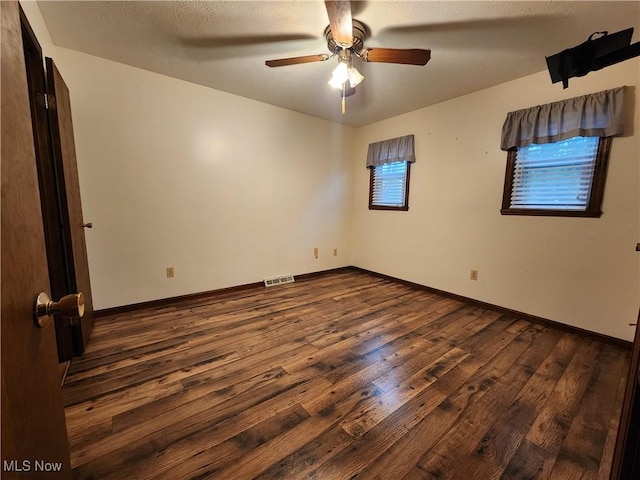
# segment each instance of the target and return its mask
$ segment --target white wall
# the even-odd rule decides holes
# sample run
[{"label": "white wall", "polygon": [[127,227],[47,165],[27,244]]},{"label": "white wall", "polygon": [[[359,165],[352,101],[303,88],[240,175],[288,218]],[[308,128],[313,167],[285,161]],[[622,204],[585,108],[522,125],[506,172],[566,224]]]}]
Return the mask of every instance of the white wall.
[{"label": "white wall", "polygon": [[[70,90],[84,219],[95,226],[86,233],[94,306],[98,309],[216,289],[259,281],[266,277],[289,273],[300,274],[350,265],[349,226],[352,174],[349,145],[353,129],[315,118],[52,45],[37,5],[25,1],[23,7],[46,52],[54,59]],[[175,267],[175,278],[167,279],[164,271],[167,266]],[[313,247],[319,247],[319,259],[313,257]]]},{"label": "white wall", "polygon": [[[270,276],[289,273],[298,274],[350,265],[348,238],[352,166],[348,154],[349,128],[211,89],[58,47],[54,58],[71,91],[78,164],[85,221],[93,222],[94,228],[86,233],[94,302],[96,309],[255,282]],[[175,278],[167,280],[165,273],[165,266],[175,266]],[[319,247],[319,259],[313,257],[313,247]]]},{"label": "white wall", "polygon": [[[634,59],[571,81],[569,89],[551,83],[546,71],[358,129],[355,144],[352,237],[352,259],[354,265],[450,292],[631,341],[633,330],[628,324],[636,321],[640,303],[638,254],[634,252],[635,243],[640,240],[640,188],[638,116],[637,99],[628,103],[636,107],[629,115],[635,120],[629,129],[630,136],[613,140],[602,214],[600,219],[502,216],[500,210],[507,154],[499,150],[501,128],[507,112],[623,85],[633,86],[627,94],[636,98],[640,74],[640,62]],[[367,208],[369,175],[364,165],[368,143],[415,133],[417,162],[411,167],[409,212],[371,211]],[[470,268],[480,271],[478,281],[469,280]]]}]

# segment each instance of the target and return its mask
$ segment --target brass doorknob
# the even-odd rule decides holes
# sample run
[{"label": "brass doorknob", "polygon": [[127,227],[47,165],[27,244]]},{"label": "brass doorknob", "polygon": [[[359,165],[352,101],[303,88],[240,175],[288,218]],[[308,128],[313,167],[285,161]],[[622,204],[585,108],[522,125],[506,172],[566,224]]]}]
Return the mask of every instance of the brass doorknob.
[{"label": "brass doorknob", "polygon": [[55,315],[59,315],[63,318],[81,318],[84,314],[85,308],[84,297],[82,293],[72,294],[66,295],[57,302],[52,301],[45,292],[41,292],[36,298],[35,311],[34,310],[36,323],[40,327],[44,327],[46,318]]}]

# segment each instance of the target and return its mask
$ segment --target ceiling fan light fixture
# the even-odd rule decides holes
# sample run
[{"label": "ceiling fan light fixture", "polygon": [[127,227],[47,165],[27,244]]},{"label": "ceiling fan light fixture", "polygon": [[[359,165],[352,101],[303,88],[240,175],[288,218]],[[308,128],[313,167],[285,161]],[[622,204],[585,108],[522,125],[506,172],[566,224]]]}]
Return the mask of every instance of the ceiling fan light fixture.
[{"label": "ceiling fan light fixture", "polygon": [[351,66],[349,66],[347,70],[348,77],[349,81],[351,87],[354,88],[359,84],[361,83],[364,78],[364,77],[355,67]]},{"label": "ceiling fan light fixture", "polygon": [[341,89],[343,85],[349,78],[348,67],[347,63],[341,61],[338,65],[334,70],[332,74],[332,78],[329,80],[329,84],[334,88]]},{"label": "ceiling fan light fixture", "polygon": [[342,89],[345,82],[349,81],[351,88],[356,87],[365,77],[352,65],[352,61],[350,51],[346,50],[340,51],[340,59],[338,65],[334,70],[332,74],[332,78],[329,80],[329,84],[333,87],[338,89]]}]

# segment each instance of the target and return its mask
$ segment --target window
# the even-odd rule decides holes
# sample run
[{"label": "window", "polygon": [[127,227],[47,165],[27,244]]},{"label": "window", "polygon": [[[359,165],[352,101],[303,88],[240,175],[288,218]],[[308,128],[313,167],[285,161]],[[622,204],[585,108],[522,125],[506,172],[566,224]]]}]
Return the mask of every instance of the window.
[{"label": "window", "polygon": [[534,215],[588,217],[599,217],[602,213],[601,209],[603,198],[607,166],[612,137],[625,135],[625,86],[515,111],[508,113],[503,125],[500,148],[508,153],[501,213],[511,215]]},{"label": "window", "polygon": [[501,213],[505,214],[600,217],[610,142],[611,138],[587,137],[574,137],[569,139],[551,143],[535,144],[509,149]]},{"label": "window", "polygon": [[369,144],[366,165],[370,173],[369,210],[395,210],[408,211],[409,181],[410,164],[415,162],[415,145],[414,134],[402,136]]},{"label": "window", "polygon": [[390,210],[408,210],[409,179],[410,163],[405,161],[399,161],[370,167],[370,186],[369,209]]}]

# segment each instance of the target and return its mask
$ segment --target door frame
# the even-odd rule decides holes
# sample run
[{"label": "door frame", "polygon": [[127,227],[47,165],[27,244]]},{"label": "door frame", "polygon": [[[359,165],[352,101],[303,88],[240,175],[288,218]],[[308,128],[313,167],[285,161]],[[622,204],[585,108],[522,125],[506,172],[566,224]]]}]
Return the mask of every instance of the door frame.
[{"label": "door frame", "polygon": [[[88,269],[75,152],[68,99],[68,91],[52,60],[46,59],[47,70],[41,46],[22,8],[19,7],[29,94],[43,219],[52,298],[61,298],[65,295],[82,291],[85,298],[85,316],[79,320],[66,320],[56,315],[55,326],[59,363],[65,363],[84,352],[93,326],[93,306]],[[56,99],[56,87],[64,98]],[[64,130],[59,123],[66,120]],[[60,139],[64,132],[66,143]]]},{"label": "door frame", "polygon": [[[40,193],[40,201],[44,227],[51,292],[51,297],[56,299],[72,292],[69,283],[69,269],[65,260],[67,247],[60,226],[62,222],[60,215],[60,198],[56,186],[59,175],[51,156],[51,139],[44,96],[47,92],[42,48],[21,6],[20,9],[20,19],[29,92],[30,106]],[[60,318],[55,317],[55,328],[59,362],[66,362],[74,356],[73,340],[68,327],[64,325]]]}]

